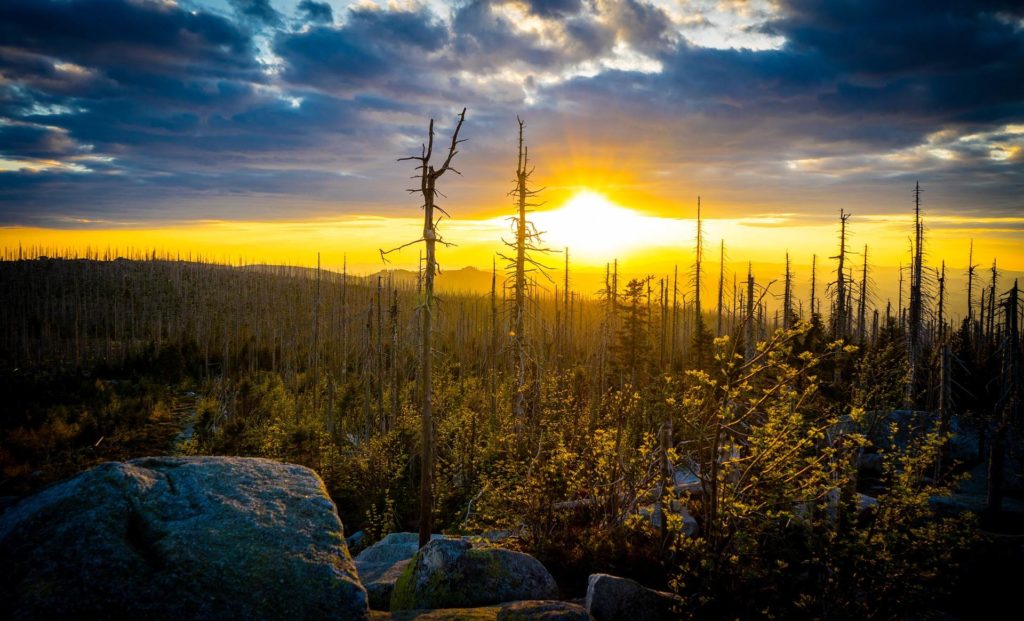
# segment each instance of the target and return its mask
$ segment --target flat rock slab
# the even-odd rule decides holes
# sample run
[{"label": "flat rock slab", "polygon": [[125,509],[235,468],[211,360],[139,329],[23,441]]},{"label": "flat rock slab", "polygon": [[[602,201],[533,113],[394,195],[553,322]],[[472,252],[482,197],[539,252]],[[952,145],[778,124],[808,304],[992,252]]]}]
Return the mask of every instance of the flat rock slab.
[{"label": "flat rock slab", "polygon": [[387,612],[379,611],[371,611],[371,621],[496,621],[500,607],[477,607],[475,608],[456,608],[429,610],[412,610]]},{"label": "flat rock slab", "polygon": [[588,621],[592,619],[583,607],[568,601],[524,601],[508,603],[500,606],[492,606],[469,608],[453,608],[429,610],[412,610],[387,612],[373,611],[370,618],[374,621]]},{"label": "flat rock slab", "polygon": [[496,621],[591,621],[592,617],[585,608],[577,604],[561,601],[523,601],[506,604],[499,610]]},{"label": "flat rock slab", "polygon": [[319,477],[309,468],[253,458],[200,457],[196,458],[144,458],[122,463],[106,463],[24,500],[0,516],[0,601],[4,601],[4,616],[16,619],[61,618],[199,619],[368,619],[367,597],[345,545],[342,525]]}]

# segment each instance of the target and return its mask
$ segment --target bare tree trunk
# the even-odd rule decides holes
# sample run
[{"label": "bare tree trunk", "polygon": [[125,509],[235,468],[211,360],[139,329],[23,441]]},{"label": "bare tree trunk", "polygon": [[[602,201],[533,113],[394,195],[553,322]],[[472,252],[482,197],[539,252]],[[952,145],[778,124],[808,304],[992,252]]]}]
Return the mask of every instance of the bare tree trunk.
[{"label": "bare tree trunk", "polygon": [[752,264],[748,262],[747,297],[746,301],[745,334],[745,362],[750,362],[754,356],[755,348],[754,303],[754,278],[752,274]]},{"label": "bare tree trunk", "polygon": [[789,254],[787,250],[785,257],[785,271],[784,290],[782,316],[782,324],[784,330],[788,330],[791,326],[792,304],[792,278]]},{"label": "bare tree trunk", "polygon": [[564,298],[563,305],[563,312],[565,316],[563,341],[564,343],[562,349],[563,363],[567,362],[571,363],[572,357],[572,341],[571,337],[572,329],[572,315],[570,289],[569,288],[570,284],[569,247],[564,247],[565,258],[564,279],[563,294]]},{"label": "bare tree trunk", "polygon": [[321,294],[321,259],[319,251],[317,257],[316,286],[316,291],[313,316],[312,360],[313,382],[313,409],[315,414],[319,414],[320,380],[320,355],[319,332],[320,316]]},{"label": "bare tree trunk", "polygon": [[840,218],[841,222],[839,254],[834,258],[838,259],[836,287],[836,301],[833,308],[832,327],[833,339],[845,339],[847,321],[846,317],[847,303],[847,286],[845,270],[846,236],[846,223],[850,215],[841,210]]},{"label": "bare tree trunk", "polygon": [[969,256],[967,274],[968,278],[967,289],[967,312],[966,317],[969,325],[972,320],[974,311],[972,303],[973,302],[972,298],[974,289],[974,278],[976,266],[973,263],[973,239],[970,239]]},{"label": "bare tree trunk", "polygon": [[910,301],[908,323],[908,359],[910,367],[906,399],[908,406],[913,407],[917,400],[917,386],[920,376],[923,312],[922,286],[923,266],[923,226],[920,215],[920,186],[916,183],[914,192],[915,204],[915,224],[914,249],[912,261],[910,288]]},{"label": "bare tree trunk", "polygon": [[375,337],[376,344],[375,359],[376,391],[377,409],[382,431],[388,431],[388,416],[385,410],[384,402],[385,376],[385,355],[383,343],[383,310],[382,306],[383,282],[383,277],[378,273],[375,303],[376,325]]},{"label": "bare tree trunk", "polygon": [[676,358],[676,353],[678,306],[678,265],[675,265],[674,270],[672,289],[672,310],[670,336],[670,344],[669,367],[674,369]]},{"label": "bare tree trunk", "polygon": [[720,242],[720,269],[718,290],[717,317],[716,336],[722,336],[723,324],[723,301],[724,279],[724,238]]},{"label": "bare tree trunk", "polygon": [[1019,420],[1019,394],[1021,381],[1020,370],[1020,339],[1018,323],[1018,302],[1019,294],[1016,280],[1004,303],[1004,328],[1002,332],[1002,346],[1001,393],[998,405],[1000,412],[1000,419],[991,444],[988,474],[987,517],[991,520],[998,518],[1002,509],[1006,436],[1012,422]]},{"label": "bare tree trunk", "polygon": [[868,281],[868,247],[866,244],[864,248],[861,288],[858,304],[858,335],[861,346],[863,346],[867,338],[866,317],[866,309],[868,293],[867,283]]},{"label": "bare tree trunk", "polygon": [[488,375],[491,415],[491,420],[495,421],[497,417],[496,361],[498,353],[498,309],[496,291],[496,260],[492,259],[492,269],[491,292],[490,300],[491,306],[491,320],[489,344],[489,371]]},{"label": "bare tree trunk", "polygon": [[341,368],[342,382],[346,382],[349,359],[349,340],[347,294],[348,283],[347,264],[347,254],[343,256],[343,266],[341,296],[341,313],[342,361]]},{"label": "bare tree trunk", "polygon": [[392,289],[392,301],[389,311],[392,336],[392,343],[390,360],[391,370],[392,399],[391,408],[392,412],[391,421],[391,427],[397,424],[400,416],[401,407],[400,398],[401,387],[399,369],[399,317],[398,294],[397,289]]},{"label": "bare tree trunk", "polygon": [[[430,163],[433,151],[434,133],[432,118],[429,125],[427,144],[423,146],[421,155],[399,159],[419,161],[420,189],[410,191],[420,193],[423,198],[424,221],[422,237],[426,251],[426,258],[423,281],[422,322],[420,340],[421,409],[421,460],[419,546],[423,548],[429,541],[432,529],[434,450],[434,440],[432,414],[432,319],[434,304],[434,284],[437,265],[436,258],[437,229],[434,215],[437,179],[449,170],[461,174],[450,165],[460,142],[458,136],[465,119],[465,107],[459,116],[445,160],[437,170]],[[382,258],[388,253],[381,250]]]},{"label": "bare tree trunk", "polygon": [[817,308],[815,299],[816,293],[816,253],[812,257],[812,267],[810,291],[810,317],[813,322],[816,312],[820,312]]},{"label": "bare tree trunk", "polygon": [[518,119],[519,124],[518,147],[518,160],[516,173],[517,183],[515,190],[517,204],[514,276],[512,294],[513,298],[512,335],[512,347],[515,358],[515,391],[513,397],[513,416],[519,432],[526,423],[527,357],[525,334],[526,294],[526,238],[527,232],[526,209],[528,192],[527,185],[527,177],[528,153],[524,147],[523,136],[524,122]]},{"label": "bare tree trunk", "polygon": [[941,264],[941,270],[938,276],[938,289],[937,328],[937,337],[940,342],[944,342],[946,330],[945,319],[945,261],[943,260]]}]

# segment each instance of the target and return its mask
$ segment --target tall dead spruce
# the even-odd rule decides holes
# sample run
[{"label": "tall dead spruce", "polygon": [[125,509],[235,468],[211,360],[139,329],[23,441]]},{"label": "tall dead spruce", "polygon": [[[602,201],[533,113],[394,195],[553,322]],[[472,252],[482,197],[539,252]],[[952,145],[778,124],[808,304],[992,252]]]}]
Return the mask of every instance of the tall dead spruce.
[{"label": "tall dead spruce", "polygon": [[515,388],[512,405],[513,415],[518,432],[524,431],[528,413],[535,405],[527,396],[538,391],[531,381],[536,375],[526,333],[526,322],[528,311],[528,295],[529,281],[534,273],[539,272],[550,280],[547,274],[548,267],[535,259],[532,254],[552,251],[541,246],[541,234],[527,216],[530,209],[544,204],[530,201],[544,189],[533,190],[528,187],[533,170],[529,165],[528,149],[524,141],[524,121],[517,117],[518,127],[518,152],[515,187],[508,193],[513,197],[517,210],[516,215],[509,218],[514,240],[502,240],[514,255],[499,254],[507,262],[508,282],[511,295],[510,337],[514,371]]},{"label": "tall dead spruce", "polygon": [[416,168],[421,187],[409,189],[409,193],[420,193],[423,198],[424,223],[422,237],[387,251],[381,250],[381,256],[385,261],[387,254],[420,242],[424,243],[426,251],[423,279],[423,296],[419,310],[422,320],[420,338],[421,433],[421,461],[419,546],[423,547],[429,541],[432,529],[434,442],[432,418],[432,392],[431,369],[432,353],[431,336],[432,314],[434,306],[434,282],[437,269],[436,244],[449,245],[440,238],[437,227],[440,218],[435,219],[434,214],[435,209],[444,215],[450,215],[434,202],[439,192],[436,188],[436,181],[448,171],[462,175],[450,165],[461,142],[459,134],[465,119],[466,108],[460,114],[444,161],[438,169],[431,164],[434,141],[434,120],[430,119],[427,144],[422,146],[421,155],[401,158],[397,161],[416,161],[420,163]]}]

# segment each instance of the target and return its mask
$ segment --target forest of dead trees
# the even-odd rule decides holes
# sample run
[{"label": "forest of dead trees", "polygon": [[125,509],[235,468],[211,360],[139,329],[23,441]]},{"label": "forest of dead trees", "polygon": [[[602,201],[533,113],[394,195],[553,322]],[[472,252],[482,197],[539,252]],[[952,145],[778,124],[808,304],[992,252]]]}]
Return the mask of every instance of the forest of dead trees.
[{"label": "forest of dead trees", "polygon": [[[847,242],[856,217],[839,212],[835,256],[811,257],[810,296],[800,300],[787,250],[783,274],[725,273],[728,240],[705,240],[700,199],[695,197],[696,234],[685,265],[669,274],[625,279],[611,256],[601,291],[581,291],[573,282],[572,249],[548,249],[528,216],[538,202],[522,120],[519,124],[508,249],[494,260],[491,291],[477,294],[434,291],[446,243],[434,212],[439,180],[456,185],[461,116],[449,140],[435,150],[433,121],[422,153],[413,158],[425,218],[419,276],[411,283],[385,270],[369,277],[315,268],[221,264],[155,253],[130,255],[111,250],[78,254],[56,249],[7,249],[0,265],[0,348],[9,403],[3,426],[1,495],[17,495],[94,463],[140,451],[252,454],[305,463],[322,474],[346,524],[377,536],[404,528],[430,532],[501,528],[573,580],[581,565],[618,567],[684,593],[704,593],[709,616],[728,613],[716,596],[779,578],[770,563],[794,563],[785,546],[830,546],[807,554],[846,581],[824,587],[818,572],[780,582],[766,600],[822,588],[833,604],[809,599],[810,617],[902,610],[933,597],[935,584],[904,585],[896,598],[874,575],[915,563],[956,566],[954,554],[970,545],[963,515],[921,534],[911,491],[949,492],[967,470],[987,473],[982,520],[997,529],[1005,497],[1021,493],[1019,286],[968,258],[966,306],[950,308],[945,260],[928,257],[920,188],[914,187],[912,245],[895,300],[875,300],[868,247],[854,251]],[[907,445],[880,441],[893,410],[926,412],[924,432]],[[700,493],[675,500],[672,478],[684,470],[697,477]],[[954,429],[977,440],[968,458],[951,456],[949,433]],[[857,511],[858,493],[881,502],[872,519]],[[682,537],[682,512],[698,521],[700,536]],[[860,463],[866,453],[889,461],[868,476]],[[149,425],[170,430],[140,439],[133,428]],[[705,256],[717,253],[718,273],[706,273]],[[815,524],[793,540],[793,523]],[[829,522],[828,507],[851,514]],[[718,561],[695,565],[695,554]]]}]

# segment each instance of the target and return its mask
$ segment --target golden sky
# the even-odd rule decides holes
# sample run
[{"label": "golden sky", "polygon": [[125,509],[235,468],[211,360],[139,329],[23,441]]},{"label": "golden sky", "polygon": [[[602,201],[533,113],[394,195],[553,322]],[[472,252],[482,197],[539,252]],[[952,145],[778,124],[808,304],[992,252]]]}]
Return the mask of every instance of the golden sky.
[{"label": "golden sky", "polygon": [[[350,271],[366,274],[384,268],[378,252],[418,238],[423,224],[418,217],[349,216],[336,219],[250,222],[212,221],[154,227],[84,228],[51,229],[23,227],[0,228],[0,246],[12,250],[20,246],[36,255],[69,250],[83,255],[87,249],[127,256],[149,252],[196,257],[224,263],[273,263],[314,266],[319,252],[324,268],[340,270],[346,256]],[[592,190],[581,190],[560,204],[530,214],[551,249],[569,248],[573,267],[593,270],[616,258],[633,272],[664,273],[677,264],[685,267],[694,261],[696,199],[691,213],[675,217],[651,215],[616,203]],[[837,252],[838,211],[831,220],[809,220],[794,214],[777,213],[735,218],[704,217],[705,258],[710,265],[718,262],[719,240],[726,240],[727,261],[781,264],[787,251],[796,265],[808,265],[816,253],[822,266]],[[1017,231],[1024,223],[1024,216],[984,217],[926,216],[928,257],[934,265],[944,258],[951,269],[964,269],[972,241],[976,263],[988,264],[997,257],[1002,268],[1024,272],[1024,256]],[[469,266],[488,268],[495,253],[501,251],[501,240],[510,238],[508,218],[502,216],[444,219],[439,227],[445,240],[455,245],[439,250],[442,263],[451,269]],[[859,256],[865,244],[869,246],[869,264],[891,268],[907,261],[912,214],[903,215],[853,215],[848,222],[850,252]],[[418,257],[415,245],[389,257],[392,267],[415,269]]]}]

